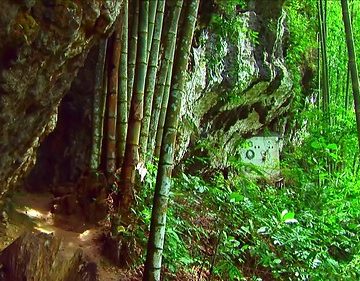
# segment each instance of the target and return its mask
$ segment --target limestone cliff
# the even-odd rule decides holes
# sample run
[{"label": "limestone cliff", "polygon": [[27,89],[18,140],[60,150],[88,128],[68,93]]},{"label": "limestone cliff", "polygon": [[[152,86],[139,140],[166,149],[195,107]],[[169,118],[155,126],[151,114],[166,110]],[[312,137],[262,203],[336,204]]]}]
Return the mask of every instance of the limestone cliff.
[{"label": "limestone cliff", "polygon": [[[7,0],[1,4],[1,26],[8,27],[0,30],[0,54],[5,58],[1,66],[0,113],[1,134],[0,153],[2,161],[0,165],[0,182],[3,190],[34,162],[36,149],[47,134],[53,130],[56,123],[57,111],[62,97],[67,93],[61,104],[57,128],[45,141],[38,153],[39,160],[30,179],[31,185],[58,183],[75,180],[87,166],[91,125],[89,116],[93,91],[94,59],[97,55],[96,46],[85,61],[90,48],[99,36],[107,33],[119,11],[119,1],[82,0],[72,1],[19,1],[14,4]],[[243,31],[231,38],[207,26],[199,26],[193,45],[186,93],[184,97],[178,142],[177,161],[183,159],[193,153],[195,145],[204,140],[218,152],[212,156],[214,166],[224,166],[228,155],[234,154],[243,138],[266,128],[283,132],[286,124],[286,115],[290,108],[292,99],[292,76],[285,63],[288,33],[286,26],[287,18],[283,8],[283,0],[272,1],[252,0],[246,9],[238,11],[237,17]],[[84,61],[86,66],[81,69],[70,90],[71,83]],[[203,10],[199,17],[204,16],[212,10]]]},{"label": "limestone cliff", "polygon": [[185,154],[190,155],[194,153],[193,149],[188,150],[188,146],[192,147],[200,142],[207,146],[212,165],[216,167],[226,166],[228,155],[234,155],[239,150],[239,146],[246,136],[254,135],[265,129],[277,131],[281,135],[285,132],[286,116],[290,108],[293,97],[292,89],[293,85],[292,76],[285,63],[287,44],[289,33],[286,26],[286,14],[282,6],[282,1],[275,1],[271,3],[262,1],[250,1],[249,8],[238,13],[238,22],[242,31],[232,37],[217,33],[210,29],[203,29],[197,41],[201,43],[193,48],[193,63],[183,103],[182,118],[179,140],[178,159],[182,159]]},{"label": "limestone cliff", "polygon": [[0,5],[0,150],[1,159],[0,168],[0,192],[4,193],[10,185],[18,181],[20,176],[24,174],[35,161],[36,151],[41,142],[56,126],[58,108],[62,98],[69,89],[72,82],[87,56],[89,50],[101,36],[107,36],[120,10],[121,1],[103,0],[79,0],[71,1],[49,0],[1,0]]}]

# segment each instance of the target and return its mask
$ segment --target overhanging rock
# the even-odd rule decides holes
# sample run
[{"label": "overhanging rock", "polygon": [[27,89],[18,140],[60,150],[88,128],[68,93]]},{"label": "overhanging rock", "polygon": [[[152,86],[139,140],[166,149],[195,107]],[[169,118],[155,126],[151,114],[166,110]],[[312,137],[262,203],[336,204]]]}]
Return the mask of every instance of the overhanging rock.
[{"label": "overhanging rock", "polygon": [[74,1],[44,0],[23,1],[4,0],[0,2],[0,148],[0,195],[4,194],[11,185],[19,181],[34,163],[37,148],[44,137],[50,133],[56,125],[57,109],[62,98],[69,88],[79,69],[83,64],[89,50],[99,38],[107,35],[120,11],[121,1],[103,0],[78,0]]}]

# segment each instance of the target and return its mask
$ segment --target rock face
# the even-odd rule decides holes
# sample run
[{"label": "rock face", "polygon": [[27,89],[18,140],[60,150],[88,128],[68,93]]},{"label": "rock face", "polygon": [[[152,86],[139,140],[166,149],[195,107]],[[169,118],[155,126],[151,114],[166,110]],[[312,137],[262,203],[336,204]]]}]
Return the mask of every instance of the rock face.
[{"label": "rock face", "polygon": [[55,128],[59,103],[64,95],[68,90],[79,69],[83,64],[91,47],[102,36],[106,36],[120,11],[121,1],[103,0],[78,0],[74,1],[46,0],[1,0],[0,5],[0,138],[0,193],[3,194],[11,184],[17,182],[34,163],[36,150],[42,140]]},{"label": "rock face", "polygon": [[[237,153],[239,145],[245,137],[267,129],[276,131],[281,135],[285,130],[287,115],[293,98],[292,89],[293,85],[292,76],[285,64],[288,33],[286,26],[286,15],[283,9],[283,0],[270,1],[260,0],[251,0],[246,10],[238,11],[238,22],[241,29],[236,36],[229,36],[207,27],[197,31],[193,49],[187,86],[184,97],[178,139],[177,161],[198,153],[196,146],[199,144],[207,149],[214,167],[223,167],[227,165],[228,157]],[[79,15],[80,25],[68,20],[74,30],[70,38],[55,19],[47,24],[60,26],[53,29],[47,29],[43,22],[48,20],[47,11],[52,11],[51,15],[57,14],[53,1],[36,2],[28,14],[33,15],[39,34],[29,45],[25,39],[20,50],[13,59],[8,61],[8,67],[2,66],[1,87],[1,105],[9,104],[1,108],[0,114],[1,128],[3,137],[0,144],[0,153],[5,160],[0,163],[0,179],[3,186],[16,179],[16,174],[26,170],[26,166],[34,160],[34,151],[46,134],[52,130],[55,123],[57,109],[64,92],[70,87],[70,83],[84,59],[97,34],[106,32],[118,11],[118,6],[112,6],[108,2],[77,0],[74,5],[79,8],[70,9],[73,15]],[[75,180],[87,166],[90,148],[90,134],[91,126],[89,116],[93,91],[94,60],[97,56],[95,48],[86,60],[85,67],[81,69],[70,90],[60,105],[58,125],[53,134],[46,139],[40,150],[38,161],[29,183],[34,187],[38,187],[42,184],[62,183]],[[89,21],[87,9],[92,9],[94,16]],[[43,61],[34,60],[35,56],[40,56]],[[37,16],[40,12],[45,14],[41,19]],[[63,37],[59,39],[56,32],[60,32]],[[20,10],[20,5],[11,4]],[[204,5],[212,2],[203,1]],[[206,16],[207,11],[201,13]],[[46,50],[54,48],[52,52]],[[32,38],[29,34],[26,38]]]},{"label": "rock face", "polygon": [[60,250],[61,246],[61,241],[50,234],[38,233],[33,233],[27,232],[17,239],[0,253],[0,280],[7,281],[18,281],[29,280],[40,281],[44,280],[53,281],[98,281],[97,267],[95,263],[86,261],[81,251],[77,251],[71,259],[67,260],[62,254]]},{"label": "rock face", "polygon": [[83,67],[80,69],[76,78],[73,82],[70,89],[62,100],[58,110],[58,121],[55,130],[47,137],[43,141],[40,148],[37,153],[37,163],[31,171],[26,183],[32,190],[43,191],[51,184],[61,184],[67,182],[75,182],[86,168],[89,162],[91,142],[91,111],[94,89],[95,74],[94,70],[96,66],[97,47],[96,46],[91,49]]},{"label": "rock face", "polygon": [[235,37],[230,38],[210,30],[204,30],[199,37],[199,46],[193,48],[193,66],[183,104],[178,153],[177,158],[181,159],[196,152],[186,148],[199,144],[208,151],[213,167],[223,167],[227,165],[228,156],[239,152],[239,147],[246,136],[254,135],[265,129],[277,131],[280,135],[284,133],[286,122],[284,116],[289,111],[293,97],[291,90],[293,86],[292,78],[285,64],[286,49],[288,32],[286,28],[286,14],[282,8],[282,1],[275,1],[263,3],[265,1],[250,1],[250,9],[239,13],[238,21],[243,31],[238,33]]}]

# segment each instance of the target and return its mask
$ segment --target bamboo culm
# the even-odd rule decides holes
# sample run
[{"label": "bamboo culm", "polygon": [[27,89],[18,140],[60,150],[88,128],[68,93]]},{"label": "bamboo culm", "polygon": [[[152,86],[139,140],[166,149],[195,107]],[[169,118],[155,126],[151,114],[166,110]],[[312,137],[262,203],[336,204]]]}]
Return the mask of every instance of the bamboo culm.
[{"label": "bamboo culm", "polygon": [[[326,17],[326,6],[324,8],[324,4],[323,0],[319,0],[319,8],[320,30],[320,36],[322,60],[322,80],[323,102],[323,110],[325,118],[326,121],[327,119],[327,124],[330,124],[329,103],[330,100],[329,95],[329,71],[328,66],[327,45],[326,40],[327,36]],[[326,1],[325,0],[325,5],[326,5]]]},{"label": "bamboo culm", "polygon": [[168,103],[170,91],[171,82],[173,66],[171,63],[169,66],[167,79],[166,82],[161,106],[157,129],[156,131],[154,155],[157,159],[160,155],[161,143],[163,134],[165,121],[166,117],[166,114]]},{"label": "bamboo culm", "polygon": [[132,98],[129,119],[125,154],[121,177],[122,182],[121,195],[120,202],[121,200],[122,219],[127,220],[130,215],[130,207],[133,201],[135,178],[135,172],[136,166],[139,160],[139,141],[140,137],[141,123],[143,116],[143,105],[146,75],[147,71],[147,47],[149,0],[141,0],[139,14],[139,31],[137,57],[137,62],[136,66],[134,90]]},{"label": "bamboo culm", "polygon": [[160,0],[158,3],[154,33],[149,60],[147,77],[146,80],[146,85],[144,101],[144,116],[142,122],[141,129],[140,144],[141,154],[145,163],[146,157],[150,123],[152,105],[155,87],[155,84],[158,67],[159,55],[164,14],[165,4],[165,0]]},{"label": "bamboo culm", "polygon": [[156,22],[156,18],[158,7],[158,0],[151,0],[149,4],[149,9],[148,28],[148,37],[147,44],[148,60],[150,55],[151,51],[154,32]]},{"label": "bamboo culm", "polygon": [[121,167],[123,163],[124,153],[125,155],[126,140],[128,121],[128,98],[127,91],[128,73],[127,73],[128,55],[128,0],[124,0],[123,22],[122,33],[122,39],[120,63],[119,72],[119,87],[118,108],[117,129],[118,133],[117,134],[118,138],[117,147],[117,154],[118,152],[117,161],[117,167]]},{"label": "bamboo culm", "polygon": [[[182,35],[179,39],[179,47],[174,65],[174,73],[171,85],[171,92],[169,98],[169,104],[167,108],[166,119],[159,161],[152,212],[150,231],[143,281],[160,281],[161,267],[166,225],[166,216],[170,190],[171,184],[171,176],[173,165],[176,135],[181,104],[182,94],[184,90],[186,77],[187,67],[198,10],[200,0],[189,0],[185,16],[186,20],[184,23]],[[178,0],[177,4],[182,6],[182,1]]]},{"label": "bamboo culm", "polygon": [[359,79],[357,66],[355,48],[351,22],[349,12],[348,4],[347,0],[341,0],[343,18],[345,29],[345,34],[348,52],[349,63],[349,67],[351,75],[352,86],[355,111],[358,137],[359,150],[360,152],[360,94]]},{"label": "bamboo culm", "polygon": [[96,71],[95,90],[93,103],[92,122],[93,129],[92,142],[92,146],[90,162],[90,170],[98,170],[100,166],[101,160],[102,143],[103,139],[104,119],[106,103],[106,89],[104,83],[105,62],[106,58],[107,43],[107,39],[103,39],[100,41],[99,48],[98,57],[96,65]]},{"label": "bamboo culm", "polygon": [[129,41],[128,52],[128,90],[127,94],[128,94],[127,100],[128,102],[128,106],[127,110],[128,114],[129,115],[133,90],[135,75],[135,69],[137,57],[138,30],[139,20],[139,1],[141,0],[135,0],[134,7],[133,16],[132,14],[131,36]]},{"label": "bamboo culm", "polygon": [[108,97],[108,101],[107,132],[107,158],[106,170],[108,174],[114,173],[116,169],[116,129],[118,100],[118,87],[119,79],[118,72],[120,60],[121,52],[121,34],[122,22],[119,20],[116,24],[115,30],[113,34],[113,43],[112,48],[111,59],[109,65],[109,80]]},{"label": "bamboo culm", "polygon": [[[160,114],[162,106],[165,88],[167,80],[170,75],[170,82],[171,80],[172,71],[171,71],[173,63],[175,50],[176,46],[176,39],[178,31],[178,28],[181,11],[181,7],[176,5],[173,10],[171,15],[169,28],[165,37],[165,43],[163,57],[159,72],[155,90],[154,93],[152,107],[149,130],[148,143],[147,147],[148,155],[152,156],[153,155],[156,142],[155,140],[157,133],[158,126]],[[166,103],[167,106],[167,100]]]}]

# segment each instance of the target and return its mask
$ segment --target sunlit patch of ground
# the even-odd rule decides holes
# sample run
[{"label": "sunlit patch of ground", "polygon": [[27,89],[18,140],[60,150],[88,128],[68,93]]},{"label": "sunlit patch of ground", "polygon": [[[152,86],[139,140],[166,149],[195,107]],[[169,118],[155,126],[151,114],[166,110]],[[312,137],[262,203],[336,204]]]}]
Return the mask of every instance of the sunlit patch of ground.
[{"label": "sunlit patch of ground", "polygon": [[0,250],[5,248],[25,231],[35,229],[42,232],[54,234],[57,237],[61,238],[62,242],[60,252],[67,258],[71,258],[76,250],[80,248],[88,259],[98,265],[99,277],[101,281],[134,281],[141,280],[140,272],[121,270],[102,257],[101,252],[103,227],[99,225],[89,225],[84,222],[84,218],[72,215],[73,216],[55,215],[50,212],[52,198],[52,194],[35,194],[24,192],[20,192],[15,194],[11,200],[11,205],[8,209],[7,226],[6,228],[1,229],[0,240]]}]

